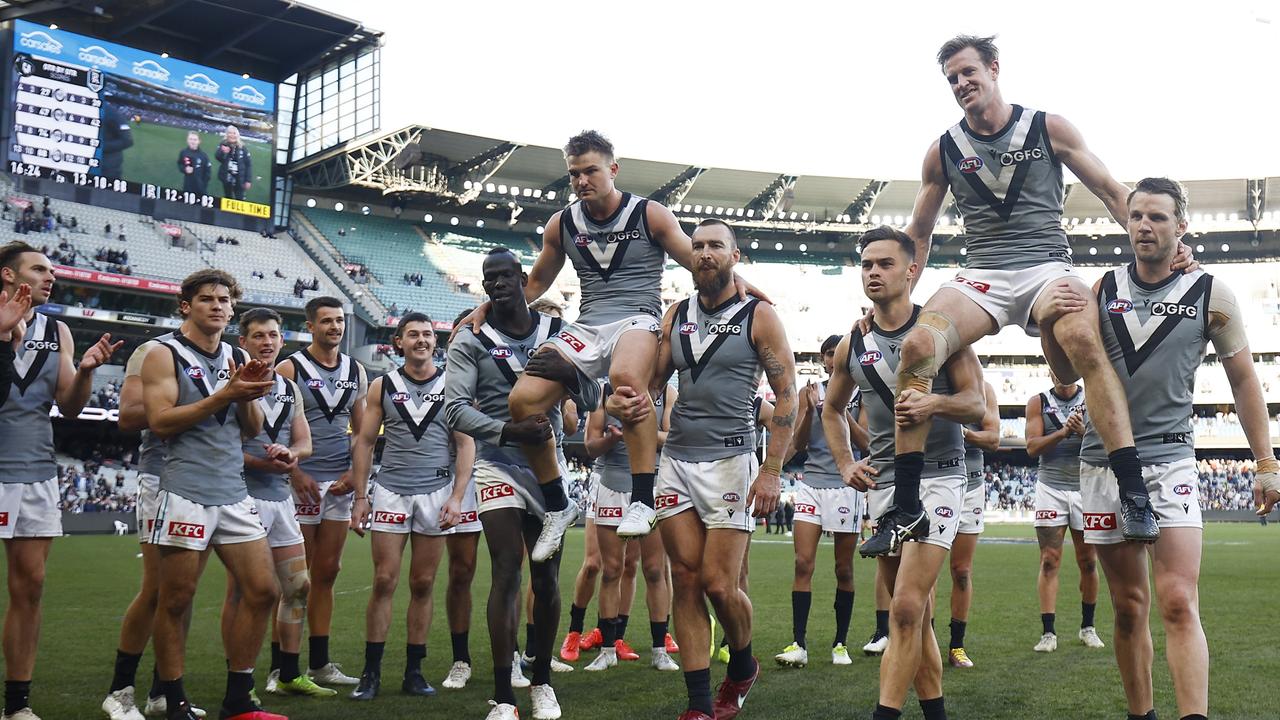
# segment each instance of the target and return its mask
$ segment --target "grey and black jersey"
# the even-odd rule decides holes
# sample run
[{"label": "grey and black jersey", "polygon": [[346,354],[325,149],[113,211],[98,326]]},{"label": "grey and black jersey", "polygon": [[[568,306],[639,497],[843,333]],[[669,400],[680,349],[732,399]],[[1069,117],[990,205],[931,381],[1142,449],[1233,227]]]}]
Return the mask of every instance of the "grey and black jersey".
[{"label": "grey and black jersey", "polygon": [[61,362],[59,328],[60,322],[36,311],[28,324],[16,351],[13,363],[13,376],[8,397],[0,407],[0,435],[6,448],[0,455],[0,483],[28,484],[45,482],[57,476],[50,411],[55,399]]},{"label": "grey and black jersey", "polygon": [[295,381],[303,396],[305,415],[312,433],[313,454],[298,465],[305,473],[321,476],[319,480],[332,479],[349,470],[351,463],[350,427],[352,410],[360,391],[360,364],[349,356],[340,352],[337,367],[325,367],[304,348],[289,356],[289,361],[293,365]]},{"label": "grey and black jersey", "polygon": [[[628,450],[624,438],[595,461],[594,469],[601,477],[600,481],[603,486],[616,492],[631,493],[632,480]],[[663,391],[653,401],[654,409],[660,430],[665,430],[664,416],[666,390],[664,385]],[[606,429],[611,426],[621,429],[622,425],[621,421],[605,412]],[[602,398],[612,394],[612,388],[606,380],[602,385]]]},{"label": "grey and black jersey", "polygon": [[[1195,374],[1206,353],[1210,339],[1208,329],[1213,277],[1203,271],[1175,274],[1155,286],[1139,281],[1132,266],[1110,271],[1103,276],[1098,294],[1103,344],[1126,392],[1138,454],[1144,464],[1162,464],[1195,457],[1192,418]],[[1081,458],[1094,465],[1106,465],[1107,454],[1093,426],[1088,423]]]},{"label": "grey and black jersey", "polygon": [[1061,223],[1064,199],[1063,166],[1052,150],[1044,113],[1014,105],[1011,118],[1004,128],[992,135],[976,134],[963,119],[940,137],[941,166],[964,224],[967,253],[967,267],[978,269],[1016,270],[1051,262],[1070,262],[1067,238]]},{"label": "grey and black jersey", "polygon": [[[282,375],[276,374],[275,384],[271,392],[255,401],[263,415],[262,429],[256,437],[242,442],[243,454],[266,460],[265,445],[278,444],[288,447],[292,444],[292,422],[300,400],[300,394],[295,385]],[[255,470],[245,466],[245,481],[250,496],[260,500],[281,501],[292,499],[288,473],[272,473]]]},{"label": "grey and black jersey", "polygon": [[[168,438],[166,460],[160,479],[160,488],[201,505],[216,506],[238,503],[247,497],[240,426],[237,414],[238,403],[232,402],[217,412],[205,417],[189,429]],[[177,406],[190,405],[210,396],[230,381],[229,360],[234,357],[237,363],[246,363],[247,357],[224,342],[220,343],[216,353],[207,353],[184,337],[175,337],[161,343],[172,353],[178,389]]]},{"label": "grey and black jersey", "polygon": [[[1080,461],[1083,438],[1079,435],[1069,434],[1066,438],[1040,456],[1037,479],[1049,487],[1060,490],[1080,491]],[[1084,388],[1077,385],[1077,391],[1072,398],[1062,398],[1051,389],[1040,394],[1042,420],[1045,434],[1061,430],[1073,414],[1080,413],[1087,419]]]},{"label": "grey and black jersey", "polygon": [[675,311],[669,337],[673,364],[678,373],[680,393],[672,410],[671,426],[664,451],[670,458],[688,462],[708,462],[755,451],[757,409],[754,402],[762,370],[751,334],[753,317],[759,301],[753,297],[741,301],[735,296],[715,309],[702,308],[696,295],[679,303]]},{"label": "grey and black jersey", "polygon": [[[163,469],[165,458],[165,441],[155,435],[148,429],[144,428],[140,433],[140,441],[138,453],[138,472],[159,477]],[[142,352],[147,353],[164,341],[181,335],[180,330],[163,334],[141,345],[135,352]]]},{"label": "grey and black jersey", "polygon": [[[965,489],[966,493],[984,485],[984,453],[982,449],[965,440],[964,445],[966,474],[967,480]],[[981,423],[969,425],[970,430],[981,431]]]},{"label": "grey and black jersey", "polygon": [[428,494],[452,483],[452,462],[451,433],[445,421],[445,391],[448,373],[435,367],[429,379],[418,381],[408,376],[401,367],[383,375],[381,393],[384,446],[377,482],[383,488],[402,495]]},{"label": "grey and black jersey", "polygon": [[581,285],[580,313],[577,322],[584,325],[603,325],[643,313],[660,317],[662,309],[660,293],[661,277],[665,262],[665,251],[650,234],[646,218],[647,199],[623,192],[619,208],[608,218],[599,221],[591,217],[581,201],[574,202],[560,213],[559,230],[563,249],[578,275]]},{"label": "grey and black jersey", "polygon": [[[828,383],[824,381],[816,385],[818,401],[810,410],[811,416],[810,435],[806,460],[804,464],[801,481],[808,486],[820,489],[828,489],[845,487],[834,458],[826,439],[822,421],[822,414]],[[846,407],[846,411],[856,419],[860,392],[855,390],[854,396]]]},{"label": "grey and black jersey", "polygon": [[[862,393],[868,421],[869,445],[868,461],[880,474],[874,479],[878,488],[892,487],[894,480],[896,383],[901,344],[907,333],[917,322],[921,308],[916,306],[909,321],[898,329],[886,331],[873,322],[871,330],[866,336],[857,331],[852,332],[847,367]],[[929,478],[961,475],[965,473],[962,425],[934,417],[925,446],[925,460],[922,477]],[[944,369],[934,380],[932,390],[934,394],[952,394],[950,380]]]}]

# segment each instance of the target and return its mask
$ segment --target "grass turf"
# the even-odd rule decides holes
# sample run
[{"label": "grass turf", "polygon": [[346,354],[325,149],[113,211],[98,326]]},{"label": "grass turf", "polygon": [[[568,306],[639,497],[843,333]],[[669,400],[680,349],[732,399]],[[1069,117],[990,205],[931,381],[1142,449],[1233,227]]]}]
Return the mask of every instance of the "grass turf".
[{"label": "grass turf", "polygon": [[[967,646],[977,668],[944,671],[945,697],[952,718],[1123,718],[1126,709],[1111,649],[1089,651],[1074,640],[1079,618],[1076,569],[1069,549],[1064,558],[1058,607],[1059,651],[1045,656],[1031,651],[1041,632],[1035,589],[1038,558],[1031,527],[989,526],[974,563],[975,606],[970,618]],[[829,541],[821,548],[809,629],[811,665],[803,670],[776,667],[771,656],[790,642],[790,593],[793,555],[788,539],[756,533],[751,560],[755,619],[754,648],[764,670],[745,708],[743,718],[867,718],[875,704],[879,661],[858,651],[873,627],[872,561],[858,559],[855,568],[858,592],[849,644],[855,648],[852,666],[832,667],[826,651],[833,628]],[[80,536],[55,541],[45,593],[43,634],[33,690],[33,708],[47,720],[104,717],[98,707],[110,682],[121,615],[136,590],[140,566],[133,537]],[[1275,667],[1275,644],[1259,631],[1270,623],[1254,613],[1272,607],[1277,572],[1264,558],[1277,546],[1271,530],[1244,523],[1211,525],[1207,528],[1201,586],[1202,615],[1211,650],[1211,708],[1213,716],[1238,720],[1275,717],[1275,709],[1259,702]],[[491,691],[491,666],[483,615],[489,582],[484,546],[475,584],[471,647],[474,675],[467,689],[452,692],[439,687],[451,660],[443,610],[443,568],[424,671],[440,693],[435,698],[408,698],[399,692],[407,579],[400,583],[385,660],[383,694],[373,703],[357,704],[342,696],[320,700],[263,696],[268,708],[296,719],[447,717],[484,718]],[[680,673],[659,673],[648,668],[647,617],[642,598],[637,597],[628,636],[642,659],[599,674],[581,671],[596,652],[584,653],[576,672],[553,676],[565,718],[673,718],[684,708],[684,687]],[[194,702],[216,714],[226,675],[217,629],[225,571],[212,561],[200,587],[189,646],[186,687]],[[350,537],[339,582],[331,655],[356,676],[362,667],[364,610],[372,572],[367,540]],[[1159,620],[1154,617],[1156,706],[1163,717],[1177,717]],[[581,558],[582,531],[572,531],[561,575],[563,588],[570,588]],[[1109,646],[1112,619],[1104,583],[1096,621]],[[141,694],[150,686],[150,649],[139,671]],[[559,638],[568,626],[569,593],[566,589]],[[944,576],[939,587],[940,605],[945,608],[950,582]],[[257,677],[260,694],[268,658],[265,645]],[[939,640],[945,648],[947,616],[937,619]],[[916,701],[910,698],[903,717],[921,717]],[[724,665],[712,664],[713,684],[723,679]],[[516,690],[524,712],[529,713],[528,691]],[[588,628],[596,617],[594,603],[588,614]]]},{"label": "grass turf", "polygon": [[[183,178],[176,165],[179,153],[186,147],[187,129],[144,122],[132,125],[133,146],[124,151],[124,173],[128,180],[182,190]],[[245,142],[250,152],[252,170],[255,178],[246,196],[247,201],[263,204],[270,204],[272,156],[270,144],[246,138]],[[211,177],[207,187],[208,194],[218,197],[223,196],[223,187],[217,176],[219,165],[215,157],[221,134],[201,132],[201,149],[207,154],[212,165]]]}]

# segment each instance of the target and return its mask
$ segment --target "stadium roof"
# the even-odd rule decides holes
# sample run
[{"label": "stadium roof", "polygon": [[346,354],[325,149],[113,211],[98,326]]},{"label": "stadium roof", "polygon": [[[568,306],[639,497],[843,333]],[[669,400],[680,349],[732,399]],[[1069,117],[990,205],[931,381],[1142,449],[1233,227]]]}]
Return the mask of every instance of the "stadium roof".
[{"label": "stadium roof", "polygon": [[300,70],[313,65],[334,53],[380,42],[381,32],[364,27],[357,21],[287,0],[5,0],[0,1],[0,21],[22,18],[33,22],[56,23],[65,29],[157,53],[166,52],[180,59],[249,75],[278,83]]}]

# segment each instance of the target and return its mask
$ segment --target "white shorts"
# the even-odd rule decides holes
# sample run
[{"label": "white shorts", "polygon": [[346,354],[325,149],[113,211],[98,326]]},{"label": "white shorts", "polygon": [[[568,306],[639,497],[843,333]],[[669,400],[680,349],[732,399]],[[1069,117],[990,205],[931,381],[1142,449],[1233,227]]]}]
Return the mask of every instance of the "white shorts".
[{"label": "white shorts", "polygon": [[598,483],[594,491],[594,503],[595,508],[594,519],[597,526],[616,527],[620,525],[623,514],[631,501],[631,493],[614,491]]},{"label": "white shorts", "polygon": [[1010,325],[1020,325],[1029,335],[1038,336],[1039,330],[1031,316],[1032,310],[1041,293],[1051,282],[1067,278],[1074,278],[1083,283],[1083,279],[1068,262],[1048,262],[1043,264],[1018,270],[964,269],[953,279],[943,283],[940,288],[950,288],[960,291],[976,303],[995,320],[1000,328]]},{"label": "white shorts", "polygon": [[0,539],[60,537],[63,533],[59,495],[58,481],[56,477],[42,482],[32,483],[0,483]]},{"label": "white shorts", "polygon": [[532,470],[526,467],[513,465],[477,458],[472,475],[475,486],[478,514],[501,508],[515,508],[534,516],[541,521],[546,512],[542,494]]},{"label": "white shorts", "polygon": [[304,540],[299,523],[296,518],[294,503],[290,500],[265,500],[254,498],[260,521],[267,534],[268,546],[273,549],[303,544]]},{"label": "white shorts", "polygon": [[[1193,457],[1170,463],[1143,466],[1142,472],[1159,528],[1185,527],[1203,529],[1198,489],[1199,474]],[[1108,467],[1100,467],[1081,463],[1081,478],[1085,542],[1092,544],[1116,544],[1124,541],[1118,522],[1119,506],[1118,482]]]},{"label": "white shorts", "polygon": [[[962,475],[922,478],[920,486],[921,503],[927,514],[930,524],[929,534],[922,542],[950,549],[961,524],[961,517],[965,492],[966,478]],[[894,489],[890,487],[870,490],[867,495],[873,524],[884,514],[893,503]]]},{"label": "white shorts", "polygon": [[985,525],[984,513],[987,493],[986,493],[985,483],[971,490],[966,491],[963,500],[958,534],[980,534],[984,531]]},{"label": "white shorts", "polygon": [[561,332],[542,343],[556,348],[578,369],[587,383],[595,383],[597,378],[608,377],[615,346],[622,335],[631,331],[642,331],[657,335],[662,327],[660,319],[648,314],[636,314],[625,319],[602,325],[585,325],[574,323],[563,323]]},{"label": "white shorts", "polygon": [[837,533],[858,533],[862,512],[862,496],[856,489],[848,486],[837,488],[815,488],[803,483],[798,483],[795,491],[794,504],[794,521],[820,525],[822,530]]},{"label": "white shorts", "polygon": [[478,518],[474,488],[462,498],[461,523],[448,529],[441,529],[439,522],[442,509],[451,496],[454,486],[450,483],[433,492],[410,495],[403,495],[376,484],[370,495],[372,510],[372,520],[371,529],[376,532],[403,534],[412,533],[429,536],[436,536],[480,532],[481,528]]},{"label": "white shorts", "polygon": [[1041,482],[1035,482],[1035,527],[1056,527],[1067,526],[1073,530],[1081,530],[1085,529],[1081,492],[1055,489]]},{"label": "white shorts", "polygon": [[154,527],[159,493],[159,476],[147,473],[138,473],[137,478],[136,509],[137,527],[139,543],[149,544]]},{"label": "white shorts", "polygon": [[655,507],[659,521],[690,509],[694,509],[706,528],[736,529],[746,532],[752,531],[756,523],[745,500],[758,471],[758,464],[754,453],[744,453],[709,462],[689,462],[674,459],[664,454],[659,465],[655,486]]},{"label": "white shorts", "polygon": [[599,488],[600,481],[600,477],[599,473],[592,471],[589,476],[589,488],[584,498],[585,506],[583,512],[585,520],[594,522],[596,518],[595,509],[597,492]]},{"label": "white shorts", "polygon": [[326,520],[349,522],[352,514],[353,492],[342,495],[331,495],[328,491],[336,480],[321,482],[317,479],[321,500],[319,504],[302,503],[294,492],[295,514],[300,525],[318,525],[321,521]]},{"label": "white shorts", "polygon": [[211,544],[234,544],[266,539],[267,533],[261,521],[255,501],[248,496],[236,503],[218,506],[201,505],[172,492],[161,490],[158,495],[158,506],[151,544],[203,551]]}]

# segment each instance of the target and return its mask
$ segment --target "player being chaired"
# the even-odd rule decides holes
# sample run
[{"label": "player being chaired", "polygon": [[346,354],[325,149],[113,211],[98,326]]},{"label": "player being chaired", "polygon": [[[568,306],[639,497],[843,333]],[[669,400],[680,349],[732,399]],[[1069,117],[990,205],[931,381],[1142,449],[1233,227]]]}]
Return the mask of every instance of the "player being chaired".
[{"label": "player being chaired", "polygon": [[[1127,188],[1113,178],[1073,126],[1062,117],[1005,102],[998,83],[1001,67],[993,37],[959,36],[944,44],[936,57],[965,116],[929,147],[923,164],[922,181],[907,232],[916,244],[916,261],[926,264],[932,232],[948,190],[953,196],[966,230],[967,268],[945,284],[927,302],[917,324],[904,339],[898,371],[900,402],[928,392],[947,358],[981,338],[1014,324],[1059,346],[1090,388],[1088,413],[1108,451],[1108,463],[1118,479],[1123,509],[1121,527],[1124,538],[1152,543],[1160,534],[1143,481],[1122,385],[1107,359],[1099,333],[1095,300],[1071,265],[1066,234],[1062,226],[1064,166],[1101,200],[1117,223],[1125,225]],[[898,426],[896,440],[894,503],[886,520],[897,528],[893,534],[878,534],[861,546],[862,555],[877,556],[891,552],[903,539],[927,537],[929,525],[918,494],[929,421]],[[1054,323],[1048,315],[1051,301],[1060,294],[1087,311],[1064,315]],[[1189,265],[1189,253],[1180,253],[1172,266],[1175,270]]]}]

